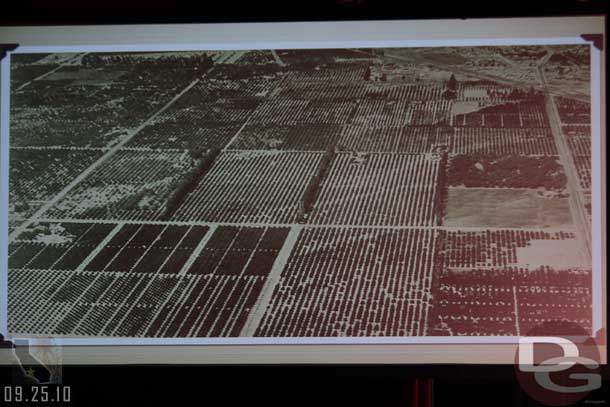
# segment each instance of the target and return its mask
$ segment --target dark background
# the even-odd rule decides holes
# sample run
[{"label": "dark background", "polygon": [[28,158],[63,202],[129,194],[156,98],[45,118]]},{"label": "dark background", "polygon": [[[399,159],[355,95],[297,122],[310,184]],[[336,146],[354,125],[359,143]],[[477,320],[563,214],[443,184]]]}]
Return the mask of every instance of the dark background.
[{"label": "dark background", "polygon": [[110,24],[133,23],[184,23],[239,22],[308,21],[455,18],[585,15],[605,13],[608,0],[519,0],[474,2],[458,1],[443,2],[426,0],[417,1],[401,0],[340,0],[230,1],[206,0],[189,2],[184,1],[136,0],[7,0],[0,7],[0,24],[7,25],[44,24]]},{"label": "dark background", "polygon": [[[254,406],[262,405],[285,406],[301,405],[316,406],[333,405],[339,407],[355,405],[380,406],[413,406],[415,378],[420,383],[433,377],[434,406],[534,406],[538,405],[524,394],[515,380],[512,366],[358,366],[185,366],[79,367],[63,366],[63,383],[71,386],[76,406],[173,406],[210,405],[231,406],[235,405]],[[448,2],[398,0],[394,1],[351,0],[275,1],[197,1],[192,3],[151,0],[85,0],[55,1],[43,0],[23,1],[0,5],[0,25],[44,25],[249,22],[365,20],[424,19],[587,15],[604,14],[607,0],[524,0],[475,2],[452,1]],[[579,404],[584,405],[606,405],[609,401],[603,391],[608,389],[608,372],[606,368],[603,389],[587,397],[592,402],[604,400],[604,404]],[[1,386],[10,381],[11,373],[4,367],[0,376]],[[425,394],[419,394],[420,405],[425,405]]]}]

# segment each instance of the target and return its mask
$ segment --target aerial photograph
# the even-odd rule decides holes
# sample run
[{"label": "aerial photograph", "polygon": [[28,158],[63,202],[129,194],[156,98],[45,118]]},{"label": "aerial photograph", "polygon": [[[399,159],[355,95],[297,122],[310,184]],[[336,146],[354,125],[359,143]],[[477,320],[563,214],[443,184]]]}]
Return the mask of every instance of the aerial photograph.
[{"label": "aerial photograph", "polygon": [[592,331],[591,168],[590,44],[404,48],[295,49],[225,51],[14,53],[10,57],[8,327],[10,335],[26,337],[123,337],[134,338],[523,336],[540,325],[554,321],[560,335],[562,322]]}]

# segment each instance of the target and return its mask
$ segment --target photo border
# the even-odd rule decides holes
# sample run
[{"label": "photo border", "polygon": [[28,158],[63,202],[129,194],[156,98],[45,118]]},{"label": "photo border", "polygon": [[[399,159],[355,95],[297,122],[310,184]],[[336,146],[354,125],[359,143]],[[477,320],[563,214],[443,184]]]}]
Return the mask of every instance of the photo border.
[{"label": "photo border", "polygon": [[[187,51],[220,50],[369,48],[392,48],[521,45],[556,45],[589,44],[591,51],[591,118],[592,160],[592,313],[594,333],[605,327],[604,303],[605,299],[605,286],[603,218],[602,200],[605,196],[602,183],[602,169],[605,165],[602,144],[602,110],[602,51],[593,46],[592,42],[575,35],[563,36],[498,37],[497,33],[486,38],[438,39],[342,40],[338,41],[322,40],[305,40],[281,41],[251,41],[245,37],[242,42],[225,42],[203,39],[199,42],[177,43],[157,43],[134,42],[127,44],[37,44],[25,43],[9,53],[1,62],[0,83],[0,149],[0,190],[2,198],[0,202],[0,241],[0,328],[0,332],[8,332],[7,298],[8,270],[8,184],[9,171],[10,54],[54,52],[98,52]],[[91,345],[95,346],[174,345],[190,346],[195,345],[399,345],[467,344],[505,344],[512,345],[517,344],[520,336],[434,336],[378,337],[296,337],[178,338],[100,337],[58,336],[53,338],[58,346],[76,346]],[[206,29],[212,26],[237,26],[258,31],[268,26],[295,28],[309,23],[266,23],[262,24],[206,24]],[[413,24],[417,23],[404,22],[376,22],[375,24]],[[11,28],[16,34],[32,27]],[[351,22],[352,28],[371,22]],[[109,32],[118,26],[106,26],[99,28]],[[63,27],[49,27],[55,30],[74,31]],[[27,336],[19,335],[19,338],[28,338],[35,341],[36,335]],[[477,20],[468,20],[469,24],[477,26]],[[33,36],[40,41],[47,42],[47,38]],[[311,23],[328,26],[336,23]],[[29,42],[32,36],[25,35]],[[152,28],[161,26],[142,26]]]}]

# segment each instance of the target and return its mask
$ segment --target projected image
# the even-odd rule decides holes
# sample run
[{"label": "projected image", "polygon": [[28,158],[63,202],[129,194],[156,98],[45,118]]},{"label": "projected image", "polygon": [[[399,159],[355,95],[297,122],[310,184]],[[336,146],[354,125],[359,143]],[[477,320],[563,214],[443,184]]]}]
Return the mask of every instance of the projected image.
[{"label": "projected image", "polygon": [[19,54],[11,55],[8,320],[10,334],[27,336],[195,338],[243,337],[516,336],[548,321],[570,322],[592,331],[590,45],[556,46],[522,46],[126,53]]}]

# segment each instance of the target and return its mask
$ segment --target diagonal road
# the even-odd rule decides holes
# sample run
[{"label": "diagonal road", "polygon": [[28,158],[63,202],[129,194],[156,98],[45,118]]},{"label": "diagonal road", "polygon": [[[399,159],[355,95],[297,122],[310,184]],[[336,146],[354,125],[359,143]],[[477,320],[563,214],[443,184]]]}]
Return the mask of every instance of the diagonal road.
[{"label": "diagonal road", "polygon": [[137,134],[152,121],[172,105],[185,93],[199,82],[200,77],[192,82],[162,107],[149,117],[135,129],[129,133],[118,143],[106,152],[97,160],[75,178],[57,194],[36,211],[30,218],[14,229],[8,238],[9,242],[13,242],[21,233],[61,199],[68,194],[71,190],[85,179],[118,151]]},{"label": "diagonal road", "polygon": [[[71,191],[74,187],[78,185],[126,144],[137,134],[154,120],[158,116],[170,107],[179,99],[192,88],[201,81],[204,76],[214,69],[218,62],[200,75],[187,86],[183,89],[168,102],[155,112],[137,127],[120,140],[121,141],[108,150],[97,160],[81,173],[57,194],[36,211],[32,216],[13,230],[8,239],[9,243],[14,241],[25,229],[40,218],[43,214]],[[222,63],[234,63],[245,54],[244,50],[236,52],[223,54],[222,59]]]}]

